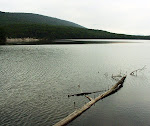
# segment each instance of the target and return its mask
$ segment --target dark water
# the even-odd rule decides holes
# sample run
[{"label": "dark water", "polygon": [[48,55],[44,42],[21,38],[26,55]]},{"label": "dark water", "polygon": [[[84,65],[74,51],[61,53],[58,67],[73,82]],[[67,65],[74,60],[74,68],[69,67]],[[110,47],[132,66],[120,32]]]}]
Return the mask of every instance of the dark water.
[{"label": "dark water", "polygon": [[[110,126],[115,125],[128,126],[126,125],[135,126],[146,126],[150,125],[150,97],[149,99],[150,91],[150,46],[149,41],[140,41],[140,43],[95,44],[58,45],[30,45],[8,46],[0,46],[0,126],[6,126],[22,125],[29,126],[33,125],[40,126],[46,126],[54,124],[78,108],[85,104],[89,100],[84,97],[72,97],[68,98],[67,95],[80,92],[78,85],[80,84],[81,89],[86,92],[91,91],[103,90],[111,87],[116,81],[111,79],[112,74],[116,75],[120,73],[127,73],[128,75],[123,87],[120,91],[98,102],[74,121],[69,124],[71,126],[95,126],[104,125]],[[141,68],[146,65],[146,69],[138,74],[137,78],[128,74],[135,69]],[[99,93],[95,94],[91,94],[90,97],[96,97]]]}]

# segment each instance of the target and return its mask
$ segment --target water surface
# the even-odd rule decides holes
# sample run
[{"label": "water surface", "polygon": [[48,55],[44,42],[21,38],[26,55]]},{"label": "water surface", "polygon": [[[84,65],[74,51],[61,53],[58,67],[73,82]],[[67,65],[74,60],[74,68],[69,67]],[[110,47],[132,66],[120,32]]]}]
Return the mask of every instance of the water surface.
[{"label": "water surface", "polygon": [[[127,73],[128,75],[123,87],[120,91],[98,102],[74,121],[69,124],[70,126],[89,125],[99,126],[100,125],[105,125],[110,126],[115,125],[146,126],[150,124],[150,101],[149,97],[150,93],[150,66],[149,68],[150,60],[150,46],[149,41],[136,41],[139,43],[120,43],[98,44],[54,45],[32,45],[0,46],[0,124],[3,126],[24,125],[28,126],[33,125],[45,126],[54,124],[78,108],[84,105],[89,100],[84,97],[72,97],[68,98],[67,95],[80,92],[78,85],[80,84],[81,89],[86,92],[91,91],[102,90],[110,88],[116,81],[110,78],[112,74]],[[131,76],[128,74],[135,69],[141,68],[146,65],[147,69],[139,73],[137,77]],[[93,98],[99,95],[99,93],[90,95]]]}]

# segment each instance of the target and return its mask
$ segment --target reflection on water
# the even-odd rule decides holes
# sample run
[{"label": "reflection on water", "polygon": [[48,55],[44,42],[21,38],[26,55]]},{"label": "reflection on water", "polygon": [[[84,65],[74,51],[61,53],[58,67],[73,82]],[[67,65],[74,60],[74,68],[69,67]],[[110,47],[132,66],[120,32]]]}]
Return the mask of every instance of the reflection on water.
[{"label": "reflection on water", "polygon": [[[83,91],[94,91],[107,89],[117,82],[111,79],[111,74],[118,74],[119,72],[128,73],[138,68],[141,68],[145,65],[147,65],[147,69],[139,74],[135,77],[128,75],[123,87],[119,92],[104,99],[98,102],[87,111],[68,125],[74,126],[83,125],[95,125],[93,126],[105,125],[109,126],[116,125],[149,125],[150,123],[149,119],[150,115],[150,101],[149,97],[150,83],[150,71],[149,66],[150,62],[149,49],[150,45],[145,43],[135,43],[129,44],[125,43],[123,44],[104,44],[64,45],[47,45],[1,46],[0,49],[0,113],[0,124],[3,126],[8,125],[41,125],[43,126],[52,125],[68,115],[76,109],[88,102],[88,99],[82,97],[72,97],[68,98],[67,95],[70,94],[79,93],[80,91],[78,87],[79,83]],[[89,96],[93,97],[99,95],[98,94],[92,94]],[[105,75],[107,72],[108,76]]]}]

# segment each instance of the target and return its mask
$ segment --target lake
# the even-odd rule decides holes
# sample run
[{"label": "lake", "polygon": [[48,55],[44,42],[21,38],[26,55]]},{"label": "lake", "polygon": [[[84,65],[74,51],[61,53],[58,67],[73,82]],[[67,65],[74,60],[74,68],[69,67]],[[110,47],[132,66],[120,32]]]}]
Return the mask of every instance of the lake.
[{"label": "lake", "polygon": [[[0,46],[0,126],[29,126],[33,125],[40,126],[50,126],[56,123],[78,108],[82,107],[86,103],[90,101],[83,96],[68,97],[68,95],[73,94],[80,93],[80,89],[84,92],[88,92],[102,90],[107,90],[117,82],[111,78],[112,75],[127,74],[127,77],[122,88],[114,94],[98,102],[68,125],[71,126],[113,126],[117,125],[126,126],[148,126],[150,123],[150,97],[149,99],[150,91],[150,41],[142,40],[104,40],[78,40],[81,41],[102,41],[102,44],[84,44],[36,45],[12,45]],[[130,72],[145,66],[146,64],[146,69],[137,73],[137,76],[131,76]],[[101,93],[89,94],[93,98],[98,96]],[[77,86],[80,85],[80,88]]]}]

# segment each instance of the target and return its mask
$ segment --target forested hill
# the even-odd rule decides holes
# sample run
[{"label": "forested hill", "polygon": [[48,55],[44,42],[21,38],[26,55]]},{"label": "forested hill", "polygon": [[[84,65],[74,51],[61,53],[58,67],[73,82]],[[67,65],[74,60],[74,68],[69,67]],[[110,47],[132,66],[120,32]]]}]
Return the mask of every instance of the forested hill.
[{"label": "forested hill", "polygon": [[37,14],[27,13],[18,13],[2,12],[0,10],[0,25],[18,24],[44,24],[48,25],[63,26],[67,26],[78,27],[83,28],[83,27],[79,25],[72,22],[67,21],[51,17],[41,15]]},{"label": "forested hill", "polygon": [[12,13],[0,12],[0,30],[2,35],[0,38],[3,42],[4,40],[4,36],[8,38],[35,38],[45,40],[65,39],[149,39],[150,41],[150,36],[138,36],[132,35],[118,34],[105,31],[101,30],[88,29],[81,26],[77,24],[70,22],[54,18],[50,17],[48,17],[36,14],[24,13]]},{"label": "forested hill", "polygon": [[51,40],[58,39],[150,39],[150,36],[138,36],[121,34],[111,33],[106,31],[90,29],[73,27],[63,26],[53,26],[49,25],[29,24],[14,24],[10,25],[6,25],[1,28],[5,29],[6,35],[9,38],[25,38],[29,37],[30,38],[47,39],[53,39]]}]

